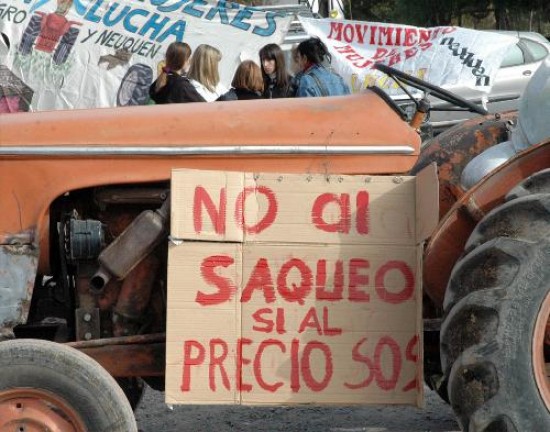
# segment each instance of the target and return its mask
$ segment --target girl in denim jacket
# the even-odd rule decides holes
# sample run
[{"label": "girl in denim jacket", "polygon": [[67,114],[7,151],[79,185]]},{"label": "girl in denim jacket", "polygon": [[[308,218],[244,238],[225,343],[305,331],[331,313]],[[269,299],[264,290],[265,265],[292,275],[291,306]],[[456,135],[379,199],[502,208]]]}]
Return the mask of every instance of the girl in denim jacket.
[{"label": "girl in denim jacket", "polygon": [[296,93],[296,97],[305,97],[336,96],[350,94],[350,89],[341,77],[337,74],[326,69],[322,64],[326,59],[330,63],[331,57],[325,44],[318,38],[311,38],[302,42],[298,45],[295,59],[299,68],[302,72],[295,78],[298,78]]}]

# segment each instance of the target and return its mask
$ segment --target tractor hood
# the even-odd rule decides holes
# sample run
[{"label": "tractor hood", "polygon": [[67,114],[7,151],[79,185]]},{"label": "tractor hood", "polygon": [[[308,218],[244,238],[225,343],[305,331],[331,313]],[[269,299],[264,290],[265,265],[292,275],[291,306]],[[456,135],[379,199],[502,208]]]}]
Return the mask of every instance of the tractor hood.
[{"label": "tractor hood", "polygon": [[368,91],[360,95],[340,97],[181,104],[30,113],[19,113],[0,117],[1,132],[0,141],[2,146],[107,146],[160,146],[387,146],[399,148],[406,146],[417,152],[420,142],[418,135],[380,98],[374,93]]}]

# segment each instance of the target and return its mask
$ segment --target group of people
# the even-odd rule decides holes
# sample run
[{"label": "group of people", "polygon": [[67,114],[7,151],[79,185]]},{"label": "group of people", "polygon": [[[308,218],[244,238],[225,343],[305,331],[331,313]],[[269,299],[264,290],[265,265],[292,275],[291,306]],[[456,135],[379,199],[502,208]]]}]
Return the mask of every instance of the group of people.
[{"label": "group of people", "polygon": [[164,65],[157,79],[150,87],[150,97],[157,104],[193,102],[202,102],[299,97],[333,96],[350,94],[349,88],[339,75],[327,69],[323,64],[330,63],[331,57],[325,44],[319,38],[311,38],[302,42],[292,50],[295,71],[295,75],[291,75],[287,67],[283,50],[276,44],[268,44],[259,51],[260,66],[251,60],[242,61],[235,72],[229,91],[220,81],[219,65],[223,55],[217,48],[205,44],[199,45],[193,54],[189,45],[182,42],[175,42],[169,45],[165,57]]}]

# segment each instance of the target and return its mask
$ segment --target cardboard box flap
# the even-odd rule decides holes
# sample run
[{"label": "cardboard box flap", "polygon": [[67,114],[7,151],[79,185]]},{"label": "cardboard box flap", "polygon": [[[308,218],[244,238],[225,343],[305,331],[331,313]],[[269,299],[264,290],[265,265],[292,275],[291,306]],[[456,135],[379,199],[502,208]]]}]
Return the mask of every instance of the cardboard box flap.
[{"label": "cardboard box flap", "polygon": [[[425,238],[416,229],[418,222],[429,231],[433,219],[429,213],[434,206],[419,205],[415,197],[419,193],[427,203],[434,196],[419,189],[417,178],[408,176],[364,176],[289,174],[219,172],[188,170],[175,170],[173,178],[173,198],[171,236],[176,239],[207,241],[310,243],[372,244],[389,245],[404,244],[416,245]],[[430,183],[429,173],[422,172],[422,183]],[[427,216],[429,224],[422,221]]]},{"label": "cardboard box flap", "polygon": [[222,242],[231,241],[242,242],[244,238],[242,230],[233,221],[234,214],[228,213],[232,208],[228,209],[227,203],[235,203],[244,189],[245,179],[244,174],[239,172],[209,171],[185,169],[173,170],[171,184],[172,188],[171,197],[172,202],[171,211],[171,237],[179,240],[218,241]]},{"label": "cardboard box flap", "polygon": [[437,165],[432,163],[420,171],[416,177],[416,233],[416,241],[418,245],[431,236],[435,229],[439,221],[439,186],[437,170]]}]

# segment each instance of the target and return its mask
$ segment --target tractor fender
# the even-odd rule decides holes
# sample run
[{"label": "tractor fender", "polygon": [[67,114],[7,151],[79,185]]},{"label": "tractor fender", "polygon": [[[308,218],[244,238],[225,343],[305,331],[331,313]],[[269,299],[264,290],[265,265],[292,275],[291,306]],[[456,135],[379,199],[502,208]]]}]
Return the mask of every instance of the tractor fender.
[{"label": "tractor fender", "polygon": [[517,119],[517,111],[511,111],[497,115],[491,114],[481,117],[470,119],[449,129],[424,143],[418,160],[411,170],[409,175],[415,175],[428,165],[435,162],[438,167],[439,193],[439,216],[441,220],[465,191],[461,186],[461,175],[466,165],[478,155],[490,148],[508,140],[511,126]]},{"label": "tractor fender", "polygon": [[460,197],[439,223],[432,235],[425,249],[423,270],[424,286],[425,292],[438,307],[442,305],[447,284],[453,267],[463,252],[466,241],[478,222],[486,214],[496,206],[503,203],[505,195],[518,183],[536,172],[550,167],[550,136],[540,143],[518,154],[485,177],[477,184]]}]

